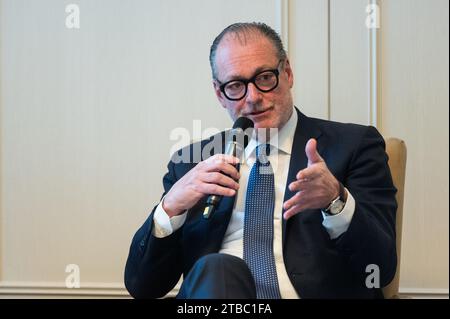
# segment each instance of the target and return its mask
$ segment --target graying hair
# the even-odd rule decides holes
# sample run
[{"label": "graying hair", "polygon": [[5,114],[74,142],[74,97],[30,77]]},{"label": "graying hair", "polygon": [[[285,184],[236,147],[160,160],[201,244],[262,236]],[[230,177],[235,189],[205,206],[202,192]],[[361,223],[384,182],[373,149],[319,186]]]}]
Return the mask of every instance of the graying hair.
[{"label": "graying hair", "polygon": [[[265,37],[272,43],[276,51],[279,60],[284,60],[287,58],[287,54],[283,46],[282,40],[276,31],[269,26],[264,23],[258,22],[253,22],[249,23],[235,23],[225,28],[214,40],[212,44],[210,49],[210,53],[209,57],[212,74],[213,79],[217,80],[217,75],[215,59],[218,46],[225,35],[232,34],[236,35],[241,41],[245,41],[245,37],[245,36],[251,32],[256,32]],[[244,39],[240,39],[242,35]]]}]

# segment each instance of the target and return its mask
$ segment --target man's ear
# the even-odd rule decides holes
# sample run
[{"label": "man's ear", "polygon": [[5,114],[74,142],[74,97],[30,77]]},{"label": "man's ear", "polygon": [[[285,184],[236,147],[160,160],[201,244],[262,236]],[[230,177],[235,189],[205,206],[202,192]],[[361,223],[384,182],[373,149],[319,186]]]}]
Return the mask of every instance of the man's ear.
[{"label": "man's ear", "polygon": [[222,107],[226,108],[225,100],[220,89],[220,87],[219,83],[215,80],[213,80],[213,85],[216,96],[217,97],[219,101],[222,106]]}]

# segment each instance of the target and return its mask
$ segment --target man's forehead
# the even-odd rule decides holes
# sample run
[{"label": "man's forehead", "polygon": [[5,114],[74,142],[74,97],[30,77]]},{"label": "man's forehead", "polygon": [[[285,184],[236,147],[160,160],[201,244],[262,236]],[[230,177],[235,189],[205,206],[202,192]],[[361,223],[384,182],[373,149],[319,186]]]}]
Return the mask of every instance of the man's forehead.
[{"label": "man's forehead", "polygon": [[274,51],[274,47],[271,41],[266,37],[260,33],[255,31],[249,31],[245,32],[233,32],[225,35],[220,42],[216,51],[219,52],[230,48],[235,50],[241,48],[245,50],[248,46],[260,45],[268,51]]},{"label": "man's forehead", "polygon": [[248,35],[244,38],[242,35],[238,37],[232,34],[230,34],[223,38],[218,47],[216,54],[216,65],[218,74],[227,77],[239,76],[241,72],[235,73],[242,70],[235,70],[235,67],[244,68],[251,72],[253,68],[268,67],[273,67],[273,64],[277,58],[276,50],[272,42],[262,35],[256,34],[252,34]]},{"label": "man's forehead", "polygon": [[236,42],[244,46],[251,42],[258,41],[262,39],[265,39],[265,36],[260,33],[259,31],[253,30],[245,30],[247,31],[230,32],[226,34],[225,34],[220,42],[220,44],[227,42]]}]

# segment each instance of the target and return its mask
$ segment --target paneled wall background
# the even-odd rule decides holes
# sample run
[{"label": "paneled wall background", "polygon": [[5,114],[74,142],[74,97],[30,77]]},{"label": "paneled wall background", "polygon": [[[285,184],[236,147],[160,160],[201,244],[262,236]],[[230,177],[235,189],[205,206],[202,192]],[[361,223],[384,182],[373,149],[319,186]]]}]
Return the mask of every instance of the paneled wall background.
[{"label": "paneled wall background", "polygon": [[[285,41],[295,73],[294,95],[296,104],[307,115],[341,121],[376,125],[384,135],[405,139],[408,149],[401,270],[401,292],[413,295],[448,296],[448,162],[448,0],[395,0],[369,1],[379,5],[380,28],[371,29],[366,26],[368,0],[189,0],[138,0],[126,2],[118,0],[0,0],[0,296],[127,296],[123,283],[123,272],[131,237],[158,201],[162,190],[161,179],[172,148],[177,141],[170,138],[174,128],[186,128],[195,140],[209,128],[225,129],[233,124],[215,98],[212,88],[208,57],[210,43],[225,26],[236,21],[263,21],[277,28]],[[79,289],[66,289],[66,266],[71,264],[79,265],[81,284]],[[65,7],[76,3],[80,10],[80,29],[67,29]]]}]

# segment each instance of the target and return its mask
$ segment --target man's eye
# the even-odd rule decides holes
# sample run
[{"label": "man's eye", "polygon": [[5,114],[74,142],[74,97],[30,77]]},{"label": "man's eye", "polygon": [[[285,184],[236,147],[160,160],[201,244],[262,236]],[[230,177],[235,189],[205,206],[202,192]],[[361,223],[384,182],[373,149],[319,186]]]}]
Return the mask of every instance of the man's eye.
[{"label": "man's eye", "polygon": [[258,76],[258,80],[261,81],[268,81],[272,79],[273,78],[273,74],[271,73],[266,73],[264,74],[260,74],[262,75]]},{"label": "man's eye", "polygon": [[227,90],[238,91],[236,90],[241,90],[243,87],[244,86],[242,82],[233,82],[229,83],[226,87]]}]

